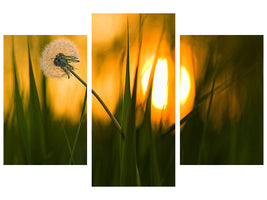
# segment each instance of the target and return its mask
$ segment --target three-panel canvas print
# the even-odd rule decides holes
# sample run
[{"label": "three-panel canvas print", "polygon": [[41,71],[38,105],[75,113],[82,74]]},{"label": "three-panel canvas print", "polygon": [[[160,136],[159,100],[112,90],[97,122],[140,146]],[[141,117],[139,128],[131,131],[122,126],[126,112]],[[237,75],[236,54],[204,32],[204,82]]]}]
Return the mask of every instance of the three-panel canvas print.
[{"label": "three-panel canvas print", "polygon": [[[3,72],[4,84],[4,114],[3,165],[91,165],[92,186],[175,186],[175,177],[178,170],[176,164],[185,165],[263,165],[263,35],[177,35],[175,24],[176,19],[175,14],[92,14],[91,38],[84,35],[3,35],[4,68]],[[87,83],[87,72],[91,78],[91,83]],[[92,144],[86,143],[89,137]],[[86,62],[89,55],[91,63]],[[89,47],[91,54],[86,54]],[[91,113],[86,113],[89,106]]]}]

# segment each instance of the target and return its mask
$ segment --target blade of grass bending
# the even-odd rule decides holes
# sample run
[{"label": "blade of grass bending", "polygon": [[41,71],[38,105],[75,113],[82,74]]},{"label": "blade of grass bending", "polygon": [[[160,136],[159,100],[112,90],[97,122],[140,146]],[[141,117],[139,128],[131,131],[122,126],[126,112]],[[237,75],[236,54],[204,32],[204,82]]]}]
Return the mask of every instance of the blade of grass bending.
[{"label": "blade of grass bending", "polygon": [[188,113],[185,117],[180,120],[180,126],[184,123],[193,115],[196,110],[196,105],[192,110],[192,111]]},{"label": "blade of grass bending", "polygon": [[[226,81],[220,85],[216,87],[215,87],[213,92],[215,93],[219,93],[223,91],[229,87],[234,83],[242,79],[243,78],[244,78],[248,75],[249,75],[255,71],[257,69],[253,68],[251,68],[245,72],[241,74],[235,78],[230,79]],[[210,90],[209,92],[203,95],[198,99],[197,100],[197,104],[199,104],[205,100],[210,96],[211,92]]]},{"label": "blade of grass bending", "polygon": [[87,89],[86,87],[85,97],[84,95],[84,100],[83,104],[82,111],[79,124],[77,130],[73,146],[69,160],[69,164],[71,164],[71,161],[75,159],[73,158],[74,154],[77,144],[80,132],[80,128],[84,117],[84,113],[86,105],[87,97]]},{"label": "blade of grass bending", "polygon": [[163,135],[162,133],[162,136],[165,136],[169,134],[174,131],[175,131],[175,124],[172,124]]},{"label": "blade of grass bending", "polygon": [[[229,87],[234,83],[237,81],[242,80],[240,79],[244,78],[255,70],[256,69],[252,68],[245,72],[236,78],[228,80],[223,83],[215,88],[214,87],[213,93],[216,94],[214,93],[218,94],[222,92]],[[184,118],[180,120],[180,124],[182,125],[188,118],[190,118],[200,105],[202,103],[210,97],[211,93],[211,91],[209,91],[209,92],[203,95],[199,98],[197,99],[194,107],[192,111],[187,114]]]},{"label": "blade of grass bending", "polygon": [[15,109],[15,113],[17,120],[17,130],[21,138],[22,144],[23,147],[22,152],[24,152],[25,160],[25,164],[31,164],[31,160],[30,147],[31,143],[30,142],[29,134],[25,113],[23,106],[23,102],[19,91],[19,86],[17,76],[17,67],[15,58],[14,41],[14,37],[13,35],[12,42],[12,60],[13,64],[14,82],[14,97]]},{"label": "blade of grass bending", "polygon": [[44,127],[43,122],[40,105],[38,95],[37,89],[33,72],[31,58],[29,42],[29,39],[28,42],[28,50],[29,68],[29,72],[30,94],[28,107],[29,117],[30,122],[29,120],[30,128],[29,126],[32,148],[31,147],[32,160],[33,164],[40,164],[45,163],[46,149],[45,142]]}]

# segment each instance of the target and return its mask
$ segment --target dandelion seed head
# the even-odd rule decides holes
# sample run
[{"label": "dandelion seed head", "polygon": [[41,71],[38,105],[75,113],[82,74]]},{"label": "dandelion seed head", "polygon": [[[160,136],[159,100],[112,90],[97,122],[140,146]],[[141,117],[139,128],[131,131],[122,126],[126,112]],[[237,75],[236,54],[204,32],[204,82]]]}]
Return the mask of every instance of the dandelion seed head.
[{"label": "dandelion seed head", "polygon": [[[60,78],[61,77],[67,76],[69,75],[65,72],[67,71],[62,68],[66,67],[66,60],[65,56],[70,56],[74,57],[78,59],[79,57],[78,51],[75,45],[71,42],[67,40],[63,39],[59,39],[52,42],[46,46],[42,54],[41,61],[40,59],[41,67],[41,68],[45,75],[49,77],[56,77]],[[71,65],[73,66],[73,70],[77,69],[77,62],[72,62]]]},{"label": "dandelion seed head", "polygon": [[55,61],[53,61],[56,66],[65,67],[66,66],[66,62],[65,55],[62,53],[58,53],[60,54],[57,54],[54,60]]}]

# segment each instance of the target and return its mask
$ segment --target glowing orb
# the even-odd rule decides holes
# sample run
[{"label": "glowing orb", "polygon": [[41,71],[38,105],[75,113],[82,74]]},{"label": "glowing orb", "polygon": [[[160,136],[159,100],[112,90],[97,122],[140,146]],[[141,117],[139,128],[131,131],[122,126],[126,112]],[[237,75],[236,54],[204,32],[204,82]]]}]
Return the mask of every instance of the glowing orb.
[{"label": "glowing orb", "polygon": [[184,103],[189,94],[190,88],[190,80],[189,75],[187,71],[184,67],[181,67],[180,82],[180,102],[183,103]]},{"label": "glowing orb", "polygon": [[[167,60],[159,59],[156,66],[155,71],[153,84],[152,95],[152,105],[157,108],[159,109],[163,109],[167,104],[168,90],[168,84],[167,86],[168,80],[168,75]],[[142,87],[144,94],[145,94],[147,87],[151,70],[152,66],[152,64],[150,64],[149,68],[144,68],[145,70],[142,77]]]}]

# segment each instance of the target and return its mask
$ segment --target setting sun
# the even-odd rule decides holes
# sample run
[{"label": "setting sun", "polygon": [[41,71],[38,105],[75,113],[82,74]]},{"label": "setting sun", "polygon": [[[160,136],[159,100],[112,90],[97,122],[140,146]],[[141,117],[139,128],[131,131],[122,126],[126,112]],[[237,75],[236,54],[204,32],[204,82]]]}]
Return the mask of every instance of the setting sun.
[{"label": "setting sun", "polygon": [[[168,81],[168,77],[167,60],[159,59],[156,66],[153,84],[152,95],[152,105],[159,109],[163,109],[167,104],[168,91],[168,87],[167,83]],[[152,68],[152,64],[150,64],[149,68],[144,68],[145,70],[142,77],[142,87],[144,94],[146,91],[147,87],[151,69]]]},{"label": "setting sun", "polygon": [[184,67],[181,67],[180,82],[180,102],[183,103],[184,103],[189,94],[190,88],[190,80],[189,75],[187,71]]}]

